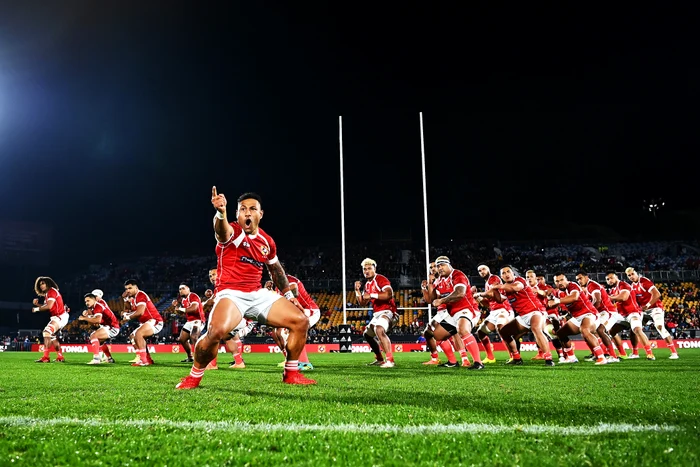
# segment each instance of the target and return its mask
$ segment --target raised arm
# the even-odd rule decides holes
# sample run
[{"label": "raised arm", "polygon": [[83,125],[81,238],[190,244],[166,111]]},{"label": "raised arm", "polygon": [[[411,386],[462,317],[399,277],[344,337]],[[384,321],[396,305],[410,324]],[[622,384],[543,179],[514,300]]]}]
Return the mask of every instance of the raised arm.
[{"label": "raised arm", "polygon": [[357,302],[360,307],[364,307],[369,303],[370,299],[370,297],[365,298],[362,292],[362,284],[360,281],[356,281],[354,285]]},{"label": "raised arm", "polygon": [[218,194],[215,185],[212,188],[212,195],[211,202],[217,212],[213,219],[214,229],[216,236],[218,242],[223,243],[227,242],[233,234],[233,229],[229,223],[226,215],[227,209],[227,201],[224,194]]},{"label": "raised arm", "polygon": [[426,303],[432,303],[432,301],[438,298],[437,294],[432,283],[428,283],[428,280],[423,280],[421,284],[421,288],[423,297]]}]

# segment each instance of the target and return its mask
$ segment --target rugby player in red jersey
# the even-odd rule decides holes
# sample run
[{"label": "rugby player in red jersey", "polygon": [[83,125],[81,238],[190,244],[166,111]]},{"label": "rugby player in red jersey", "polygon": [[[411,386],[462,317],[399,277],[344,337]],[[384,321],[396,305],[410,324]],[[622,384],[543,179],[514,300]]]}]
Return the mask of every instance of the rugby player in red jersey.
[{"label": "rugby player in red jersey", "polygon": [[[89,293],[84,296],[84,301],[87,308],[78,319],[93,324],[100,324],[99,328],[92,333],[89,338],[93,352],[93,359],[87,363],[93,365],[102,363],[100,355],[101,344],[112,338],[116,337],[119,333],[120,329],[119,321],[111,310],[104,301],[99,298],[93,293]],[[110,363],[114,363],[110,356]]]},{"label": "rugby player in red jersey", "polygon": [[[437,345],[441,348],[447,357],[448,361],[440,366],[451,368],[459,367],[454,354],[455,350],[459,351],[464,349],[461,339],[457,336],[451,336],[449,339],[436,342],[433,333],[437,324],[439,324],[447,315],[447,306],[443,304],[436,308],[436,312],[432,317],[431,322],[427,325],[423,335],[426,340],[426,346],[430,353],[431,357],[429,361],[422,363],[425,365],[440,365],[437,349]],[[421,287],[424,301],[431,304],[438,297],[435,291],[440,276],[435,262],[430,262],[429,267],[430,275],[432,280],[429,284],[427,280],[422,280]],[[469,365],[468,358],[463,364]]]},{"label": "rugby player in red jersey", "polygon": [[[103,362],[116,363],[112,357],[111,352],[106,340],[102,345],[100,349],[104,355]],[[101,304],[104,308],[109,308],[108,304],[103,298],[104,294],[101,289],[95,289],[91,292],[97,299],[97,303]],[[117,326],[118,324],[118,318],[117,320]]]},{"label": "rugby player in red jersey", "polygon": [[[535,293],[542,306],[543,314],[545,318],[544,327],[549,322],[552,326],[552,330],[556,332],[561,326],[559,311],[559,306],[552,307],[548,306],[548,299],[554,293],[554,288],[547,284],[545,276],[537,275],[534,270],[527,270],[525,277],[529,285]],[[558,353],[560,358],[565,358],[561,344],[555,334],[553,338],[546,333],[545,335],[551,339],[554,346]],[[538,354],[531,360],[544,360],[544,355],[542,351],[538,349]]]},{"label": "rugby player in red jersey", "polygon": [[[309,319],[309,329],[313,328],[320,319],[320,309],[306,289],[302,281],[290,274],[286,274],[289,282],[289,286],[294,296],[298,300],[304,311],[305,316]],[[304,348],[299,358],[299,367],[301,371],[307,371],[315,369],[309,361],[306,349]],[[286,344],[287,332],[283,333],[275,333],[278,345],[283,344],[279,347],[284,351]],[[272,281],[267,281],[264,287],[269,288],[273,286]],[[281,293],[277,288],[276,293]]]},{"label": "rugby player in red jersey", "polygon": [[[176,389],[191,389],[199,386],[207,364],[216,356],[220,342],[245,318],[274,327],[287,327],[290,331],[287,347],[287,361],[283,375],[283,382],[289,384],[316,384],[314,380],[309,379],[299,372],[298,359],[306,342],[309,322],[301,306],[290,290],[287,277],[278,259],[276,245],[273,239],[258,226],[263,214],[260,195],[245,192],[237,200],[236,221],[228,223],[227,214],[227,201],[225,195],[217,192],[216,187],[212,187],[211,202],[216,211],[213,222],[216,239],[217,275],[215,303],[209,317],[206,334],[200,337],[195,347],[194,363],[189,375],[176,384]],[[267,267],[274,284],[283,292],[285,298],[261,286],[263,267]]]},{"label": "rugby player in red jersey", "polygon": [[[613,316],[613,325],[618,320],[612,315],[617,315],[617,310],[614,304],[610,301],[609,296],[606,290],[602,285],[595,281],[590,279],[586,272],[582,271],[577,274],[576,278],[578,283],[588,295],[591,302],[598,312],[599,321],[599,325],[596,331],[602,343],[608,350],[608,362],[611,363],[619,362],[611,337],[608,332],[611,325],[607,326]],[[623,347],[621,338],[617,334],[616,341],[622,355],[625,352]]]},{"label": "rugby player in red jersey", "polygon": [[533,289],[529,286],[524,278],[517,276],[512,266],[503,266],[500,271],[503,284],[493,286],[489,293],[488,298],[498,301],[503,299],[502,294],[509,301],[516,315],[515,319],[505,325],[501,330],[501,334],[505,342],[510,348],[513,359],[507,363],[513,365],[522,365],[523,361],[516,347],[515,340],[529,331],[533,333],[539,349],[543,352],[546,366],[554,366],[549,348],[548,341],[544,333],[544,323],[545,319],[542,305],[537,298]]},{"label": "rugby player in red jersey", "polygon": [[[616,304],[619,315],[618,321],[614,323],[610,330],[611,337],[616,335],[623,329],[620,322],[624,321],[628,323],[632,331],[636,336],[638,341],[644,347],[648,360],[655,360],[648,338],[643,331],[641,314],[633,293],[632,287],[626,282],[620,280],[615,272],[609,272],[606,276],[606,282],[611,288],[609,299]],[[627,358],[639,358],[640,357],[632,355]]]},{"label": "rugby player in red jersey", "polygon": [[502,284],[501,278],[496,275],[492,274],[489,267],[485,265],[480,265],[477,270],[479,274],[485,281],[484,293],[478,293],[474,295],[475,299],[480,302],[486,299],[490,312],[479,328],[477,335],[485,349],[487,357],[482,363],[495,363],[496,361],[493,352],[493,346],[488,336],[491,333],[496,332],[500,334],[500,330],[503,326],[514,318],[514,313],[508,301],[503,300],[499,303],[498,301],[485,298],[483,295],[489,291],[493,286]]},{"label": "rugby player in red jersey", "polygon": [[60,343],[55,334],[67,324],[69,315],[65,308],[63,300],[55,281],[49,277],[41,276],[36,279],[34,287],[35,293],[39,296],[44,298],[44,302],[41,306],[38,299],[34,299],[32,313],[49,311],[50,317],[50,321],[42,332],[44,340],[44,347],[43,356],[39,359],[35,361],[38,363],[50,363],[50,352],[53,347],[57,353],[56,362],[65,362]]},{"label": "rugby player in red jersey", "polygon": [[[230,364],[229,368],[240,369],[245,368],[245,363],[242,356],[243,345],[240,338],[244,335],[239,335],[239,331],[245,326],[246,320],[242,320],[243,325],[240,324],[221,341],[227,351],[231,353],[234,359]],[[202,307],[205,317],[203,322],[207,323],[209,315],[213,307],[215,300],[215,292],[208,288],[204,294],[205,299],[202,303]],[[210,269],[208,273],[210,282],[216,287],[217,269]],[[206,370],[218,370],[217,359],[218,361],[218,350],[217,354],[211,362],[207,365]],[[204,328],[206,333],[206,324]]]},{"label": "rugby player in red jersey", "polygon": [[579,285],[568,281],[564,273],[555,273],[554,278],[557,289],[554,293],[553,297],[548,300],[548,306],[551,307],[560,305],[566,307],[571,317],[556,333],[568,357],[559,363],[578,363],[573,346],[570,342],[569,336],[580,333],[595,356],[597,365],[607,364],[603,351],[598,343],[598,339],[592,334],[598,325],[598,315],[597,311]]},{"label": "rugby player in red jersey", "polygon": [[472,329],[479,321],[481,314],[477,303],[473,296],[471,286],[467,277],[462,271],[453,268],[447,256],[439,256],[435,262],[440,276],[433,291],[435,298],[432,302],[433,306],[439,307],[445,304],[447,313],[442,320],[436,325],[432,335],[437,341],[445,340],[451,336],[458,334],[466,350],[461,350],[464,362],[467,350],[475,362],[467,368],[471,370],[482,370],[484,366],[481,360],[478,345],[475,338],[472,334]]},{"label": "rugby player in red jersey", "polygon": [[649,279],[638,274],[633,267],[629,267],[624,271],[631,282],[632,290],[637,302],[643,313],[643,322],[645,317],[651,318],[662,339],[666,341],[667,345],[671,352],[669,359],[679,359],[677,352],[672,336],[665,327],[664,311],[660,293],[653,282]]},{"label": "rugby player in red jersey", "polygon": [[128,279],[124,284],[126,295],[132,301],[132,311],[122,313],[122,323],[137,317],[140,323],[139,327],[130,334],[129,338],[133,345],[139,361],[132,363],[132,366],[147,366],[154,363],[147,351],[147,347],[146,338],[156,335],[163,329],[163,319],[148,295],[139,289],[139,283],[134,279]]},{"label": "rugby player in red jersey", "polygon": [[187,322],[183,327],[178,339],[186,351],[187,358],[180,362],[193,362],[191,346],[195,344],[202,331],[205,317],[201,300],[199,296],[191,291],[188,285],[182,283],[179,287],[179,298],[171,303],[178,311],[185,314]]},{"label": "rugby player in red jersey", "polygon": [[[359,280],[355,282],[355,293],[358,304],[362,307],[367,306],[371,301],[373,312],[373,316],[364,333],[365,339],[369,344],[375,355],[375,361],[371,364],[376,364],[383,368],[390,368],[395,366],[391,344],[388,334],[398,316],[391,283],[385,276],[376,273],[376,261],[366,257],[361,264],[364,276],[367,281],[362,292],[362,284]],[[386,360],[382,355],[383,348]]]}]

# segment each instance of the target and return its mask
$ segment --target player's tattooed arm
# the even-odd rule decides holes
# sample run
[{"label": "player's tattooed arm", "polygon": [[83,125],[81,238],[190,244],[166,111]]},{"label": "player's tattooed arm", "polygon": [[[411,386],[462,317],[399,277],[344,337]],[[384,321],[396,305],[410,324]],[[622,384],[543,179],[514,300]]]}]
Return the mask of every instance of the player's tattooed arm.
[{"label": "player's tattooed arm", "polygon": [[299,293],[298,291],[298,287],[296,283],[291,283],[289,284],[290,290],[294,296],[294,297],[298,298]]},{"label": "player's tattooed arm", "polygon": [[440,299],[442,304],[454,303],[460,300],[465,296],[466,290],[466,286],[460,285],[456,286],[451,294],[441,299]]},{"label": "player's tattooed arm", "polygon": [[289,283],[284,270],[282,266],[279,261],[278,261],[273,264],[268,266],[268,270],[271,278],[274,284],[283,294],[289,290]]}]

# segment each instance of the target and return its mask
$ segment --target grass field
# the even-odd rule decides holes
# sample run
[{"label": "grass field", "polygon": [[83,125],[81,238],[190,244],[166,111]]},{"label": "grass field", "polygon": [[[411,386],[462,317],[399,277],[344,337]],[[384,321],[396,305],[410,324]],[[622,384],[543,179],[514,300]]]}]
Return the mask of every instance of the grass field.
[{"label": "grass field", "polygon": [[480,372],[421,366],[428,354],[398,354],[396,369],[363,366],[373,358],[368,354],[310,354],[318,386],[304,387],[281,384],[280,355],[246,354],[247,369],[207,371],[200,389],[176,392],[174,385],[189,372],[189,365],[180,363],[181,355],[154,354],[155,367],[131,367],[125,362],[133,355],[115,354],[116,365],[87,366],[90,354],[66,354],[67,364],[35,364],[38,353],[0,353],[0,465],[155,465],[159,466],[280,465],[538,465],[700,465],[700,350],[680,350],[681,360],[670,361],[666,350],[656,350],[657,361],[634,360],[598,367],[588,363],[550,368],[534,362],[521,367],[504,367],[500,362]]}]

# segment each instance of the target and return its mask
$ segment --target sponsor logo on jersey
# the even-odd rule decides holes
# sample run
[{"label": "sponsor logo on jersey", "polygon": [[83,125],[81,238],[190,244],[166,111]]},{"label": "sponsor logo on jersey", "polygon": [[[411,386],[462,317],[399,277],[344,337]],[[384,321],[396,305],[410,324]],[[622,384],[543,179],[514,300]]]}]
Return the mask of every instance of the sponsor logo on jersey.
[{"label": "sponsor logo on jersey", "polygon": [[241,259],[242,262],[245,262],[253,265],[257,267],[262,269],[263,267],[263,263],[255,260],[255,259],[247,257],[248,256],[242,256]]}]

